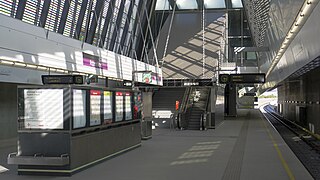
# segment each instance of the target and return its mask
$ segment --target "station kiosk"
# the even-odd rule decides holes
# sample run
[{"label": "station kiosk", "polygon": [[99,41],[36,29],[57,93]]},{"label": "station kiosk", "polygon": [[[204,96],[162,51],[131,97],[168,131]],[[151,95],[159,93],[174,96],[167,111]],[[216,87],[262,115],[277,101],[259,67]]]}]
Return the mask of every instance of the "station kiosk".
[{"label": "station kiosk", "polygon": [[138,91],[134,91],[126,89],[119,89],[103,88],[74,85],[47,85],[43,86],[18,86],[18,149],[16,153],[11,153],[8,157],[8,164],[18,164],[18,174],[62,175],[71,175],[76,172],[116,155],[140,146],[141,144],[141,95]]}]

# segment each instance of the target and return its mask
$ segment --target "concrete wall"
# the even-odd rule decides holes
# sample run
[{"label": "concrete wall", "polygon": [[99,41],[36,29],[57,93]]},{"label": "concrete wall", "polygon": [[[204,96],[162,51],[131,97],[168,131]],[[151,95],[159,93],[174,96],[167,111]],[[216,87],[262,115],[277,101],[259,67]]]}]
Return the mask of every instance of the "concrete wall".
[{"label": "concrete wall", "polygon": [[17,85],[13,84],[4,83],[0,83],[0,149],[1,147],[10,146],[16,144],[17,130]]},{"label": "concrete wall", "polygon": [[[292,121],[294,121],[302,125],[308,129],[316,133],[320,134],[320,121],[319,117],[320,107],[319,100],[320,102],[320,67],[298,78],[285,81],[278,89],[279,104],[283,104],[283,113],[284,117]],[[301,107],[306,108],[306,114],[305,119],[299,119],[297,115],[297,106]]]}]

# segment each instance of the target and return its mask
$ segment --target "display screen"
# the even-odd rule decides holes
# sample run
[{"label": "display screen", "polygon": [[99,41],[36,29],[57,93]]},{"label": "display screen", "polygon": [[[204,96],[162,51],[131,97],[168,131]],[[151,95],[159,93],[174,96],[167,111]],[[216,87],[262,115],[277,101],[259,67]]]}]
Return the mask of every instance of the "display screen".
[{"label": "display screen", "polygon": [[113,119],[112,114],[112,92],[108,91],[104,91],[104,122],[102,123],[107,124],[113,123],[112,122],[112,117]]},{"label": "display screen", "polygon": [[101,91],[97,90],[90,90],[90,126],[100,125],[101,123],[101,114],[100,110],[101,104]]},{"label": "display screen", "polygon": [[78,128],[82,128],[86,126],[86,90],[82,90],[74,89],[73,92],[73,127],[74,129]]},{"label": "display screen", "polygon": [[124,109],[123,102],[124,104],[123,97],[123,93],[121,92],[116,92],[116,121],[122,121],[123,119],[123,113]]},{"label": "display screen", "polygon": [[25,89],[24,92],[24,128],[31,129],[64,129],[63,123],[64,125],[63,114],[63,89]]},{"label": "display screen", "polygon": [[132,99],[130,98],[132,98],[131,93],[126,92],[125,95],[125,120],[131,120],[132,118],[132,110],[131,103]]},{"label": "display screen", "polygon": [[230,83],[239,84],[244,84],[265,83],[266,80],[265,75],[264,73],[243,73],[239,74],[220,74],[219,77],[219,83],[224,84]]}]

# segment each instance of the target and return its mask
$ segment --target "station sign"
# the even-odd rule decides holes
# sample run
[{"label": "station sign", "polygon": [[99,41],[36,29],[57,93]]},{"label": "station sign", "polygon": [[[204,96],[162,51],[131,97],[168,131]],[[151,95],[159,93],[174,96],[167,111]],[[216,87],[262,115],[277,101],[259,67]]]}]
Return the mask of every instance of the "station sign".
[{"label": "station sign", "polygon": [[246,84],[265,83],[266,79],[265,77],[265,73],[245,73],[241,74],[220,74],[219,77],[219,83],[224,84],[232,83],[233,84]]}]

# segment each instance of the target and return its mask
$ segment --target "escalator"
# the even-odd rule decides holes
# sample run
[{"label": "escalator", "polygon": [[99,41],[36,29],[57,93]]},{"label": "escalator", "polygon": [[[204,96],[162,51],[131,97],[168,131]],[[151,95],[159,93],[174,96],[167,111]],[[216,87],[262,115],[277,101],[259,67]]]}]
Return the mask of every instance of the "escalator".
[{"label": "escalator", "polygon": [[210,88],[206,88],[204,87],[202,88],[194,88],[191,93],[191,97],[189,102],[191,102],[191,104],[187,110],[186,115],[187,125],[187,129],[192,130],[200,130],[202,127],[201,123],[204,114],[207,110],[208,103],[210,95]]}]

